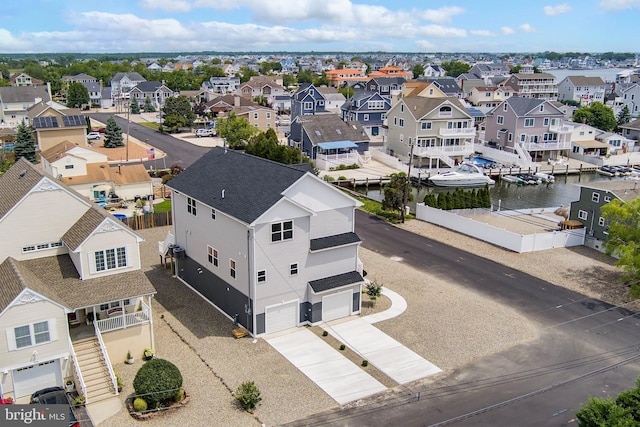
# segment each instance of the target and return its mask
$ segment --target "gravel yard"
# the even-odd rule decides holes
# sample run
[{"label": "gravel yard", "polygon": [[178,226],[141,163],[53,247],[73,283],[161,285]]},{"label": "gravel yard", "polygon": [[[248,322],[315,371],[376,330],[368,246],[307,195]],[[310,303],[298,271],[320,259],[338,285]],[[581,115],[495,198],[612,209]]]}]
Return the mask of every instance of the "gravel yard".
[{"label": "gravel yard", "polygon": [[[182,371],[185,389],[191,397],[190,402],[183,408],[148,421],[135,421],[125,411],[101,424],[108,426],[137,425],[215,425],[234,426],[283,424],[338,406],[324,392],[261,339],[244,338],[236,340],[231,335],[232,323],[214,308],[175,279],[159,265],[156,242],[164,240],[169,227],[139,231],[145,241],[142,245],[142,266],[158,291],[153,303],[156,356],[170,360]],[[392,260],[362,248],[360,256],[368,272],[368,277],[399,293],[407,300],[408,308],[402,316],[375,324],[380,329],[442,369],[447,370],[537,336],[537,325],[530,322],[516,311],[470,291],[459,285],[408,267],[400,261]],[[406,229],[498,261],[559,285],[611,301],[622,292],[610,290],[619,273],[607,257],[586,248],[563,249],[527,254],[516,254],[435,226],[414,220],[401,226]],[[240,409],[231,393],[241,382],[253,380],[261,391],[263,400],[254,413],[249,414]],[[132,393],[132,381],[142,362],[138,361],[133,365],[116,364],[115,369],[124,379],[123,399]],[[362,313],[383,309],[389,303],[383,298]]]}]

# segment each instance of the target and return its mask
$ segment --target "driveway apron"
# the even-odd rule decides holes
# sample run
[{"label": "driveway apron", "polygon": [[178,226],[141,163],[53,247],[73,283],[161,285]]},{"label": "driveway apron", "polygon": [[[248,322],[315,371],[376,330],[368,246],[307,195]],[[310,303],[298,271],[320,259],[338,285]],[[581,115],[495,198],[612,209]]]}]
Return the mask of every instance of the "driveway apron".
[{"label": "driveway apron", "polygon": [[337,402],[341,405],[387,390],[385,386],[364,371],[322,340],[316,335],[304,328],[299,328],[277,336],[264,338],[267,342]]}]

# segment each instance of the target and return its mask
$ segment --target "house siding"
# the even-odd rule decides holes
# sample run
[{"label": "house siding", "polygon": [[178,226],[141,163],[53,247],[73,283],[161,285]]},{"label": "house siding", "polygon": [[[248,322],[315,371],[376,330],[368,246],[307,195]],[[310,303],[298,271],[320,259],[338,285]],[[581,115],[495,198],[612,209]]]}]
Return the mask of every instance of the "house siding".
[{"label": "house siding", "polygon": [[86,137],[86,128],[51,128],[53,129],[39,130],[36,131],[36,136],[38,147],[41,151],[45,151],[61,143],[66,141],[70,142],[70,146],[76,144],[83,146],[87,146]]},{"label": "house siding", "polygon": [[[0,247],[0,263],[10,256],[18,260],[38,258],[66,253],[65,247],[23,253],[22,248],[28,245],[50,243],[60,241],[65,232],[82,216],[87,209],[88,203],[84,203],[67,192],[60,189],[53,189],[48,191],[34,191],[30,193],[15,207],[13,212],[0,221],[0,231],[3,237],[3,243]],[[34,226],[34,224],[40,224],[46,215],[46,227]]]},{"label": "house siding", "polygon": [[[138,270],[141,268],[140,260],[139,245],[137,244],[136,237],[124,229],[104,232],[96,232],[91,236],[82,244],[81,248],[83,255],[83,270],[80,270],[78,265],[75,266],[81,273],[83,279],[88,279]],[[94,253],[95,251],[118,248],[119,247],[126,247],[127,259],[127,267],[99,272],[94,271],[93,266],[95,262]]]}]

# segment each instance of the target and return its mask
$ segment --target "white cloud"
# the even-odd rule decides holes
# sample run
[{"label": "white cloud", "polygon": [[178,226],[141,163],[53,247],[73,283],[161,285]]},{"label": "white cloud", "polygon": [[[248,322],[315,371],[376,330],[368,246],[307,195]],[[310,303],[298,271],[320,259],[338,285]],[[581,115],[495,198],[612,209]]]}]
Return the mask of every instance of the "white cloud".
[{"label": "white cloud", "polygon": [[502,26],[504,27],[501,27],[501,31],[506,35],[510,35],[515,33],[515,29],[514,31],[511,27],[506,26]]},{"label": "white cloud", "polygon": [[189,0],[140,0],[140,6],[145,9],[160,9],[171,12],[186,12],[192,9],[192,5]]},{"label": "white cloud", "polygon": [[635,8],[640,8],[640,0],[601,0],[599,4],[600,7],[606,10],[616,11]]},{"label": "white cloud", "polygon": [[437,49],[437,45],[431,42],[424,40],[418,40],[414,43],[418,50],[425,51],[433,51]]},{"label": "white cloud", "polygon": [[544,7],[544,13],[549,16],[556,16],[561,14],[570,12],[572,10],[571,6],[565,3],[561,4],[560,4],[553,6],[548,5]]},{"label": "white cloud", "polygon": [[430,9],[420,12],[420,17],[425,20],[438,23],[449,23],[452,21],[452,17],[456,15],[462,14],[466,11],[462,8],[458,7],[443,7],[439,9]]},{"label": "white cloud", "polygon": [[530,24],[526,23],[524,24],[523,24],[518,27],[521,31],[526,32],[535,32],[536,30]]},{"label": "white cloud", "polygon": [[470,34],[476,36],[494,37],[498,35],[497,34],[491,31],[487,30],[470,30]]},{"label": "white cloud", "polygon": [[438,25],[426,25],[426,26],[417,27],[415,35],[421,37],[437,37],[441,38],[458,37],[458,38],[467,37],[466,30],[462,29],[455,28],[449,27],[445,27]]}]

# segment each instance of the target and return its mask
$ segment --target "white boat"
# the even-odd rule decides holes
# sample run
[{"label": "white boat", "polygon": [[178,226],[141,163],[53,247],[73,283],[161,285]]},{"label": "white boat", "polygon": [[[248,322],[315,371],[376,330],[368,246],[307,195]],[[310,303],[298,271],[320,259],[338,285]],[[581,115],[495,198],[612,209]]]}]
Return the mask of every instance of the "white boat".
[{"label": "white boat", "polygon": [[495,184],[495,181],[489,177],[485,175],[483,169],[474,164],[465,162],[458,166],[455,170],[432,176],[428,179],[433,185],[447,187],[461,187],[482,186],[487,184],[491,185]]}]

